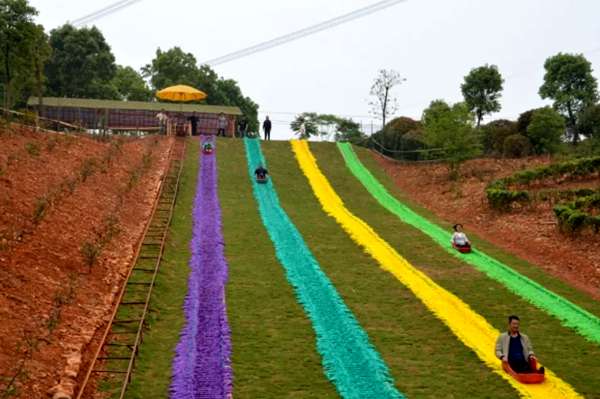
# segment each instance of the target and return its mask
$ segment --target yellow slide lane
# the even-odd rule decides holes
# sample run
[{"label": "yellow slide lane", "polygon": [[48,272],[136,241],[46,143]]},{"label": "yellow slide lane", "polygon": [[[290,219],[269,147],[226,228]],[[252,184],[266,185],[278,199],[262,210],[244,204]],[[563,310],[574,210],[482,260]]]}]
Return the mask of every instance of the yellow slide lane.
[{"label": "yellow slide lane", "polygon": [[318,167],[306,141],[293,140],[291,144],[301,169],[308,179],[313,191],[327,214],[334,218],[356,243],[360,245],[377,261],[383,269],[393,274],[398,280],[412,291],[428,308],[432,312],[448,326],[451,332],[457,336],[466,346],[473,350],[486,365],[510,383],[523,397],[547,399],[562,398],[578,398],[582,397],[569,385],[546,368],[546,380],[543,384],[529,385],[519,383],[503,371],[499,360],[495,357],[494,350],[495,341],[500,332],[456,296],[438,285],[426,275],[418,270],[399,254],[366,223],[348,210]]}]

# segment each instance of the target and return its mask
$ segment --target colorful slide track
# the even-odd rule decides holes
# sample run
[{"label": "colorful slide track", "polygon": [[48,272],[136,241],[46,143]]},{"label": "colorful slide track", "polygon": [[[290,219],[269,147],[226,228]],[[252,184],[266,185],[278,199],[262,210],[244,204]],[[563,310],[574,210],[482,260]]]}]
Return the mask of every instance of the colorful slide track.
[{"label": "colorful slide track", "polygon": [[276,256],[286,271],[288,282],[293,286],[297,297],[311,321],[317,336],[317,350],[321,354],[326,376],[333,382],[340,395],[345,398],[381,399],[388,398],[402,398],[403,396],[395,387],[386,365],[377,351],[371,344],[366,333],[359,324],[315,259],[299,232],[280,205],[276,191],[270,179],[266,184],[258,184],[254,177],[254,169],[260,165],[266,165],[258,140],[245,138],[245,145],[249,177],[253,183],[253,191],[263,223],[275,247]]},{"label": "colorful slide track", "polygon": [[325,212],[335,220],[347,233],[350,237],[378,262],[383,269],[388,271],[400,282],[410,289],[415,296],[424,303],[431,312],[446,324],[454,335],[469,348],[491,369],[512,385],[523,398],[576,398],[581,397],[569,384],[559,378],[551,370],[546,370],[546,381],[538,385],[527,385],[519,383],[503,371],[500,362],[495,356],[493,351],[495,340],[500,332],[459,298],[439,285],[412,265],[399,254],[366,223],[348,210],[319,168],[306,141],[292,141],[292,147],[299,165]]},{"label": "colorful slide track", "polygon": [[184,304],[184,310],[186,322],[175,350],[173,362],[170,396],[177,399],[208,398],[230,398],[232,394],[231,343],[230,332],[227,318],[224,287],[227,281],[228,268],[224,253],[224,244],[221,221],[221,212],[217,189],[216,153],[202,156],[193,211],[193,235],[190,245],[192,255],[189,264],[191,270],[188,282],[188,291]]},{"label": "colorful slide track", "polygon": [[361,162],[349,143],[337,143],[338,147],[348,168],[367,190],[382,206],[401,220],[423,232],[449,253],[474,267],[505,286],[510,290],[544,311],[560,320],[562,324],[573,329],[590,341],[600,344],[600,319],[589,312],[547,289],[501,262],[476,249],[470,254],[462,254],[450,247],[451,234],[442,228],[416,213],[389,193],[385,187],[381,184]]}]

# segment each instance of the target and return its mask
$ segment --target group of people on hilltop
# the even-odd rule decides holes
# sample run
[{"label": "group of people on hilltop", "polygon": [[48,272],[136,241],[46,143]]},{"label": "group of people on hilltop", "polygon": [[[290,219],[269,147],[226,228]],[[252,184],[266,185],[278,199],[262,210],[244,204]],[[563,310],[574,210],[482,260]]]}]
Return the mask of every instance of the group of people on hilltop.
[{"label": "group of people on hilltop", "polygon": [[[195,112],[190,116],[186,118],[183,113],[169,114],[163,109],[155,116],[158,121],[160,134],[164,134],[171,133],[172,129],[175,129],[175,133],[183,134],[178,130],[182,130],[185,135],[197,135],[199,118]],[[217,118],[217,136],[221,136],[225,137],[229,122],[228,118],[221,112]],[[247,118],[243,117],[238,121],[237,128],[237,137],[254,137],[248,130],[249,125]],[[262,125],[265,140],[270,140],[271,137],[272,123],[267,115]]]}]

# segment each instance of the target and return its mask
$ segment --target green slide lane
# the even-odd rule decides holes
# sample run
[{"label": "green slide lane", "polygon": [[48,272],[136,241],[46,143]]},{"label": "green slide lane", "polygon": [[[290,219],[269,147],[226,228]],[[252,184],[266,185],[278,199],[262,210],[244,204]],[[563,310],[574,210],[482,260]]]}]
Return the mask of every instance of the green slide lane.
[{"label": "green slide lane", "polygon": [[596,343],[600,343],[600,319],[594,315],[551,291],[499,261],[478,250],[474,250],[471,254],[461,254],[450,246],[451,234],[437,225],[420,216],[391,195],[387,190],[370,172],[360,161],[349,143],[338,143],[338,147],[350,171],[364,186],[375,199],[386,209],[394,214],[404,222],[420,230],[431,238],[449,253],[472,265],[493,279],[501,283],[510,290],[546,312],[559,319],[563,325],[574,329],[585,338]]},{"label": "green slide lane", "polygon": [[253,174],[255,168],[260,164],[266,165],[258,140],[244,139],[247,157],[248,170],[261,217],[275,247],[277,257],[286,271],[288,280],[295,290],[298,298],[312,322],[317,336],[317,349],[322,356],[322,360],[326,375],[335,385],[341,396],[345,398],[368,398],[379,399],[404,397],[396,389],[387,367],[379,354],[369,341],[368,337],[325,274],[308,248],[304,240],[279,203],[277,195],[270,179],[266,184],[260,184],[255,181]]}]

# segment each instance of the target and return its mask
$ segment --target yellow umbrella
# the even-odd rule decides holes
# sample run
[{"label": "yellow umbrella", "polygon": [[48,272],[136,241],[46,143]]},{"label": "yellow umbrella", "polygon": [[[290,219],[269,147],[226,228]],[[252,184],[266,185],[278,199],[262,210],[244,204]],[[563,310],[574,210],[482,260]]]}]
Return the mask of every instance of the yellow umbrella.
[{"label": "yellow umbrella", "polygon": [[183,85],[177,85],[165,88],[157,92],[156,95],[159,99],[166,100],[182,102],[198,100],[202,100],[206,98],[207,94],[201,91],[189,86]]}]

